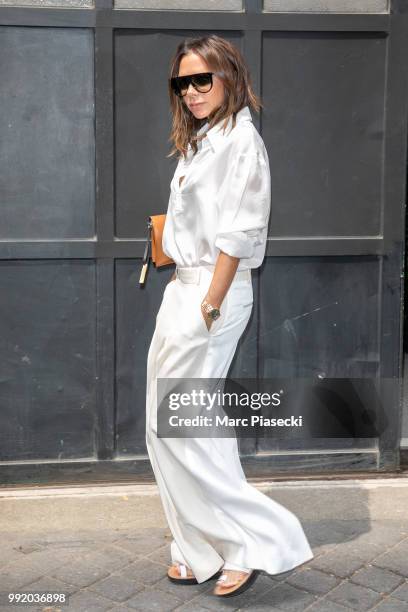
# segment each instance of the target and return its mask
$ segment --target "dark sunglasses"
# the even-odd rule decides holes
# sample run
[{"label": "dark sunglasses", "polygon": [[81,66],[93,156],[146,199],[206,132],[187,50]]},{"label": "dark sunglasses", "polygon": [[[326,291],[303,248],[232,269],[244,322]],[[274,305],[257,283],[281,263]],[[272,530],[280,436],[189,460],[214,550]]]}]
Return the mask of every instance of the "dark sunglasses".
[{"label": "dark sunglasses", "polygon": [[198,92],[205,93],[211,90],[213,83],[213,77],[214,72],[207,72],[203,73],[199,73],[177,77],[170,78],[170,84],[172,89],[177,96],[181,97],[185,96],[191,83]]}]

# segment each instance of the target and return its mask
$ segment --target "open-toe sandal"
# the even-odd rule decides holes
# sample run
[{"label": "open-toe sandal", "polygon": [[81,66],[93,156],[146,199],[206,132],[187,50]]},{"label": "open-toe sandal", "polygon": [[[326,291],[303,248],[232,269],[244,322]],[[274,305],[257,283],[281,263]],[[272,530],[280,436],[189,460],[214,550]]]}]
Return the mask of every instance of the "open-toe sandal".
[{"label": "open-toe sandal", "polygon": [[[239,595],[248,589],[255,581],[259,574],[259,570],[253,569],[249,573],[240,572],[243,576],[235,580],[230,580],[225,570],[217,581],[213,593],[214,595],[222,597],[229,597]],[[224,585],[228,582],[228,586]]]},{"label": "open-toe sandal", "polygon": [[197,580],[189,567],[183,564],[179,563],[174,563],[168,570],[167,575],[169,579],[173,582],[180,584],[186,585],[197,584]]},{"label": "open-toe sandal", "polygon": [[[168,570],[167,576],[172,582],[184,585],[198,584],[197,580],[189,567],[183,564],[179,563],[174,563]],[[217,578],[222,574],[222,570],[218,570],[215,574],[208,579],[209,580]]]}]

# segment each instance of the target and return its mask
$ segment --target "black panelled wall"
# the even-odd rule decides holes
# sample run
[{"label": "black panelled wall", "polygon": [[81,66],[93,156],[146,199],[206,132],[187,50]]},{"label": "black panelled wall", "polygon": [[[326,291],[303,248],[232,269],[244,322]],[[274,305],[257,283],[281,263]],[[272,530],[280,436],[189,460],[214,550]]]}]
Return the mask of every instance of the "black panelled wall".
[{"label": "black panelled wall", "polygon": [[403,312],[402,308],[406,179],[408,17],[404,2],[392,2],[389,14],[265,13],[259,0],[247,0],[244,11],[115,10],[110,0],[96,0],[93,8],[0,7],[0,204],[0,480],[1,484],[136,480],[153,478],[144,443],[146,357],[163,289],[173,270],[150,268],[145,288],[138,287],[147,215],[166,211],[176,159],[168,159],[170,116],[166,82],[170,58],[182,38],[214,32],[231,40],[242,49],[264,106],[260,116],[251,113],[268,149],[272,180],[272,200],[267,257],[254,275],[255,309],[231,367],[231,375],[246,377],[378,377],[390,425],[379,439],[318,439],[300,442],[267,439],[241,440],[241,452],[246,475],[260,477],[394,471],[400,467]]}]

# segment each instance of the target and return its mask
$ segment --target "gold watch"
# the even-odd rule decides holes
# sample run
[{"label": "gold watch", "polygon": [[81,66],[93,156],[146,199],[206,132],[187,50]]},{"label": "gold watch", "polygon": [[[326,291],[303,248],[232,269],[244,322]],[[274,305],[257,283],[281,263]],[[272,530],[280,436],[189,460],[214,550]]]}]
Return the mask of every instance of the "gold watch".
[{"label": "gold watch", "polygon": [[201,306],[204,311],[208,317],[214,320],[218,319],[220,315],[221,314],[219,309],[215,307],[206,300],[203,300]]}]

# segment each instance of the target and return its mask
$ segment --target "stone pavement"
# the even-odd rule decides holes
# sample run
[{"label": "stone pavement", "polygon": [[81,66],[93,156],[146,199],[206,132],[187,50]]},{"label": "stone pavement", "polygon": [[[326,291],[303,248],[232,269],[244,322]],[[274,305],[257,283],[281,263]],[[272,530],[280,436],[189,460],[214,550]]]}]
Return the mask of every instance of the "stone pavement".
[{"label": "stone pavement", "polygon": [[[343,612],[347,610],[386,612],[408,612],[408,474],[393,478],[273,482],[255,484],[259,489],[294,512],[300,519],[316,556],[308,563],[287,573],[272,576],[263,573],[249,590],[241,595],[224,601],[212,595],[214,581],[192,586],[175,585],[166,578],[170,537],[155,485],[128,485],[57,488],[0,489],[0,575],[1,611],[120,612],[139,610],[165,612],[173,610],[191,612],[225,611],[276,612]],[[69,605],[9,605],[5,596],[11,592],[52,592],[69,594]]]}]

